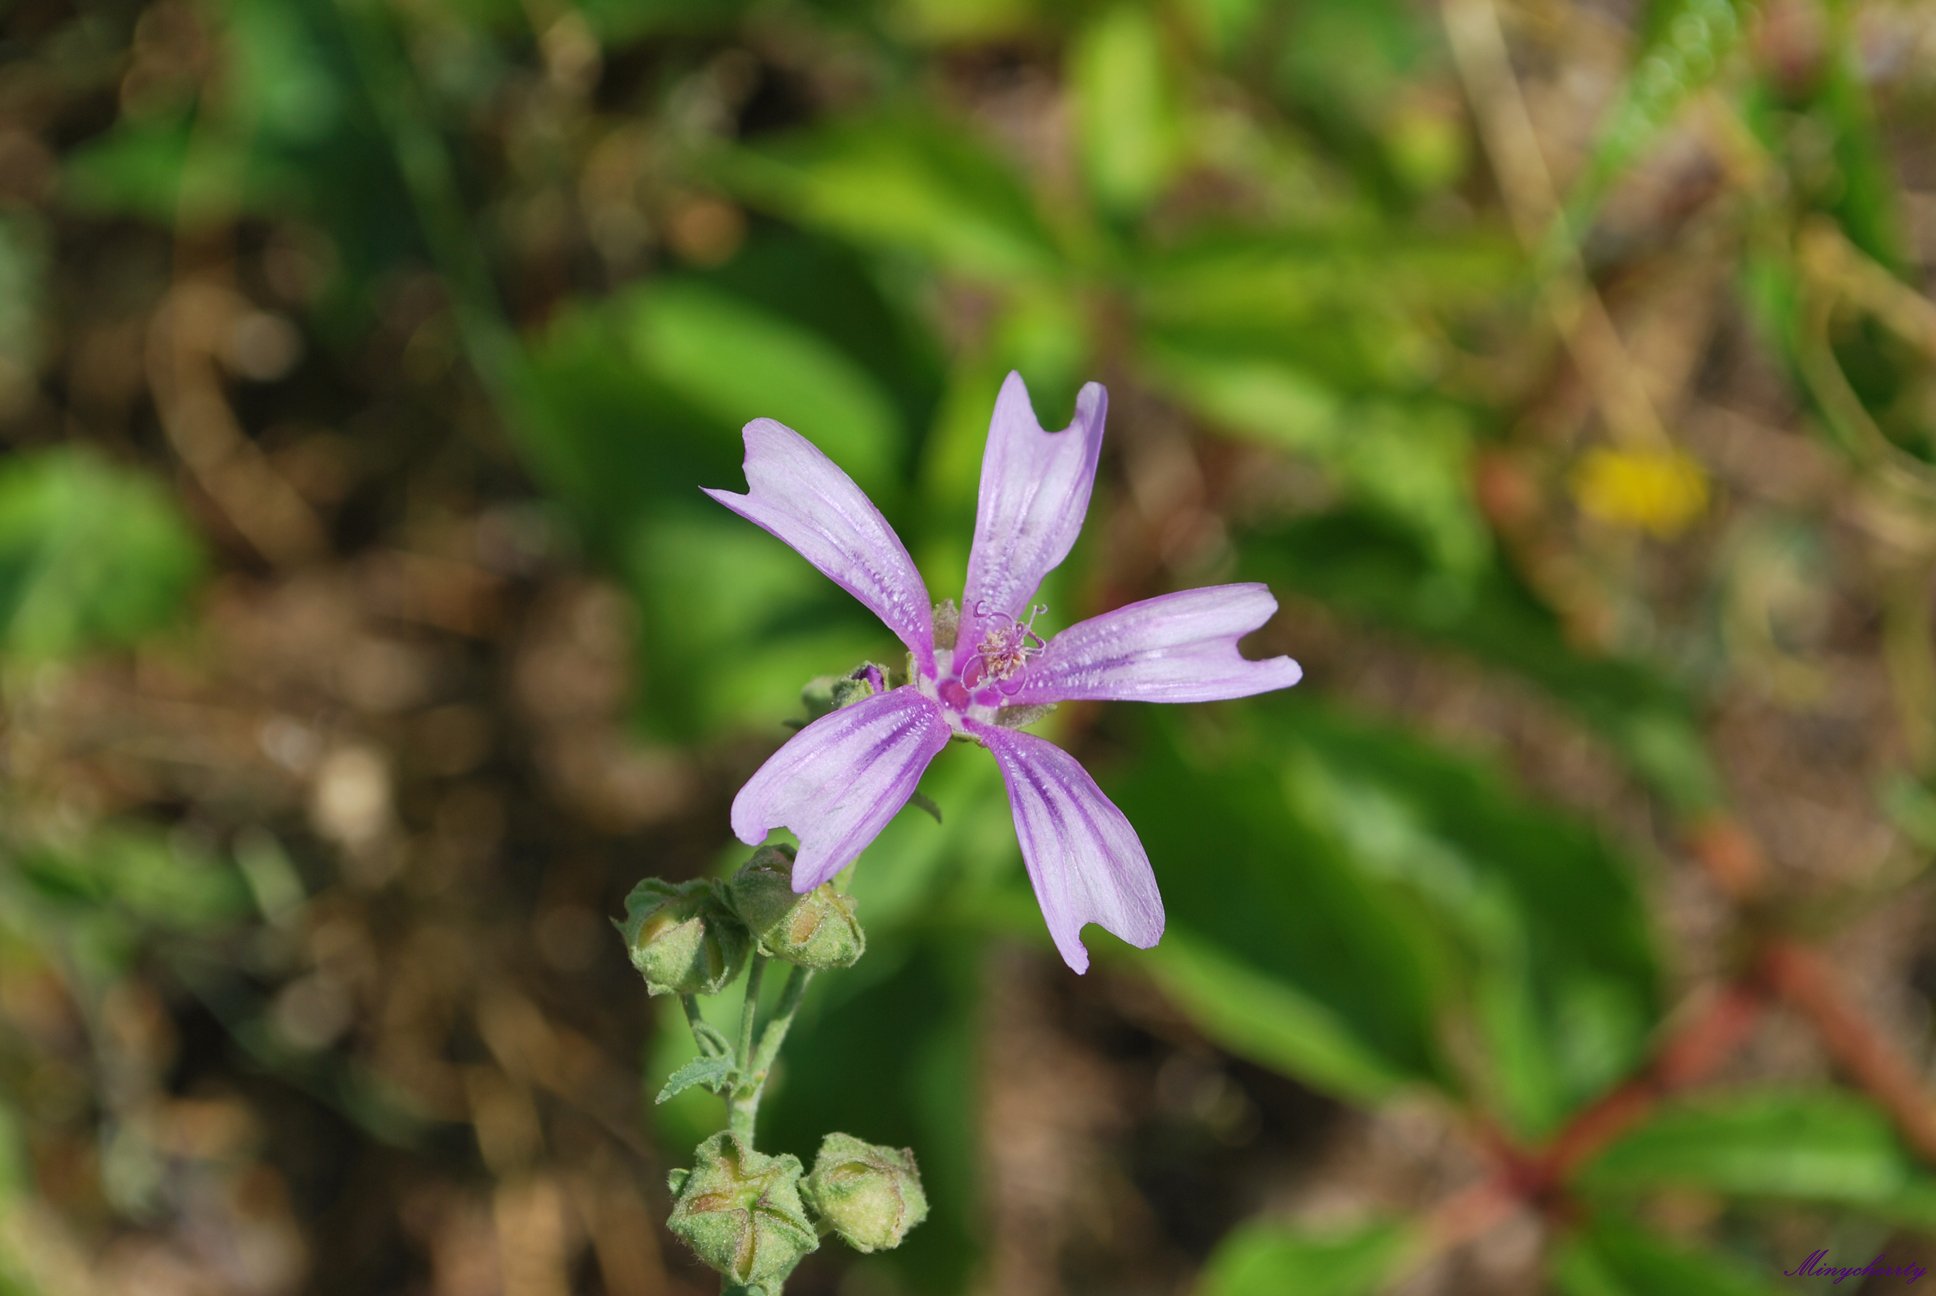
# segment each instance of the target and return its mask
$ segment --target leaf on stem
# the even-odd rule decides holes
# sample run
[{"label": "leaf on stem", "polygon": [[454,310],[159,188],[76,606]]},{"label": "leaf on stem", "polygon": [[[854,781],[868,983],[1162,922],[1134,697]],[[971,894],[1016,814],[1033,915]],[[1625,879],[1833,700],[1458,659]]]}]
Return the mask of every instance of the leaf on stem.
[{"label": "leaf on stem", "polygon": [[655,1104],[661,1104],[689,1088],[700,1086],[720,1095],[728,1092],[736,1080],[737,1072],[734,1059],[726,1054],[697,1057],[672,1073],[655,1099]]}]

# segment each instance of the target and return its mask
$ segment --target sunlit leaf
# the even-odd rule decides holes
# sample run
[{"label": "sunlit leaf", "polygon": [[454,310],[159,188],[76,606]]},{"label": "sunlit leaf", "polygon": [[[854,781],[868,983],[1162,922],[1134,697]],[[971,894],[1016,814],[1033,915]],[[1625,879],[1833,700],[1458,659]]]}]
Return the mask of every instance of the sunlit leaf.
[{"label": "sunlit leaf", "polygon": [[1759,1274],[1737,1259],[1724,1254],[1694,1251],[1626,1225],[1602,1221],[1565,1239],[1551,1261],[1551,1276],[1561,1296],[1773,1296],[1786,1288]]},{"label": "sunlit leaf", "polygon": [[911,251],[958,271],[978,276],[1047,275],[1058,273],[1063,260],[1018,173],[963,130],[909,113],[832,125],[747,148],[722,162],[722,175],[751,200],[790,219],[877,248]]},{"label": "sunlit leaf", "polygon": [[1650,6],[1645,37],[1630,75],[1600,127],[1598,138],[1568,201],[1574,232],[1582,228],[1615,180],[1657,139],[1679,109],[1724,72],[1743,35],[1743,10],[1752,10],[1754,0],[1660,0]]},{"label": "sunlit leaf", "polygon": [[1610,1147],[1586,1170],[1581,1182],[1588,1191],[1611,1197],[1655,1192],[1667,1188],[1698,1189],[1748,1199],[1828,1203],[1921,1227],[1936,1225],[1936,1178],[1917,1164],[1896,1135],[1886,1116],[1857,1095],[1837,1089],[1811,1092],[1750,1092],[1696,1097],[1665,1108]]},{"label": "sunlit leaf", "polygon": [[1278,718],[1276,743],[1291,771],[1289,796],[1301,815],[1345,844],[1360,873],[1389,882],[1417,901],[1449,937],[1469,986],[1446,1006],[1455,1013],[1469,1008],[1480,1042],[1478,1097],[1519,1130],[1542,1134],[1633,1067],[1658,1015],[1658,979],[1649,927],[1631,865],[1586,825],[1516,795],[1488,765],[1342,713],[1274,701],[1260,719]]},{"label": "sunlit leaf", "polygon": [[1134,762],[1097,771],[1138,832],[1154,863],[1169,917],[1165,938],[1153,951],[1135,956],[1135,966],[1172,991],[1205,1030],[1227,1048],[1343,1097],[1372,1098],[1407,1083],[1445,1081],[1432,1013],[1444,949],[1413,908],[1359,868],[1344,844],[1297,812],[1274,739],[1252,724],[1195,732],[1158,715]]},{"label": "sunlit leaf", "polygon": [[1279,1296],[1289,1290],[1323,1292],[1327,1296],[1372,1296],[1385,1290],[1414,1235],[1398,1224],[1379,1224],[1341,1233],[1323,1234],[1270,1223],[1254,1222],[1241,1226],[1221,1241],[1207,1263],[1194,1296]]},{"label": "sunlit leaf", "polygon": [[1451,572],[1471,571],[1485,560],[1492,543],[1470,493],[1471,420],[1453,406],[1429,402],[1406,403],[1373,397],[1353,398],[1302,363],[1255,357],[1199,344],[1185,350],[1169,344],[1147,354],[1151,375],[1215,427],[1265,444],[1296,450],[1327,470],[1340,487],[1396,525],[1413,532],[1428,547],[1436,565]]},{"label": "sunlit leaf", "polygon": [[1250,539],[1243,548],[1246,571],[1277,588],[1313,597],[1364,623],[1401,631],[1430,644],[1450,647],[1481,662],[1529,679],[1603,735],[1641,778],[1670,804],[1690,812],[1715,803],[1719,784],[1695,724],[1690,701],[1673,681],[1641,662],[1611,655],[1588,655],[1572,646],[1556,616],[1501,565],[1489,564],[1472,573],[1448,573],[1413,539],[1384,519],[1354,510],[1310,517]]},{"label": "sunlit leaf", "polygon": [[64,657],[92,648],[124,644],[169,623],[176,616],[201,566],[200,548],[171,497],[150,479],[78,450],[51,450],[0,461],[0,657],[31,661]]},{"label": "sunlit leaf", "polygon": [[1168,177],[1177,155],[1178,114],[1166,61],[1168,40],[1152,7],[1123,3],[1100,12],[1081,29],[1069,53],[1069,76],[1074,97],[1082,160],[1092,188],[1105,207],[1131,212],[1150,202]]}]

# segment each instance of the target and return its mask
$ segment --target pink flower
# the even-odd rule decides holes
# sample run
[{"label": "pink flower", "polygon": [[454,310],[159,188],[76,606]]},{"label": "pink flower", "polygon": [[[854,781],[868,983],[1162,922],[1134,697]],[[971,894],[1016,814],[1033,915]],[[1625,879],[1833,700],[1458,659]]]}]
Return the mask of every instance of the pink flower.
[{"label": "pink flower", "polygon": [[1010,373],[998,395],[985,452],[975,533],[954,641],[937,645],[935,608],[904,545],[869,499],[842,470],[799,434],[769,419],[745,427],[747,494],[708,490],[706,494],[783,540],[882,619],[910,651],[910,682],[834,711],[802,729],[756,772],[732,803],[732,827],[742,842],[759,845],[776,826],[792,829],[800,843],[791,881],[804,894],[854,860],[910,798],[925,768],[952,736],[973,740],[993,754],[1003,775],[1026,868],[1056,948],[1077,973],[1089,966],[1079,930],[1092,921],[1140,949],[1155,945],[1164,927],[1163,908],[1147,854],[1126,818],[1075,759],[1053,744],[1013,727],[1018,708],[1078,699],[1195,702],[1235,698],[1294,685],[1302,671],[1288,656],[1253,662],[1240,656],[1236,643],[1271,617],[1277,602],[1259,583],[1209,587],[1151,598],[1075,624],[1044,640],[1034,627],[1044,609],[1029,601],[1075,543],[1091,494],[1108,398],[1099,383],[1082,387],[1071,427],[1052,434],[1040,428],[1020,374]]}]

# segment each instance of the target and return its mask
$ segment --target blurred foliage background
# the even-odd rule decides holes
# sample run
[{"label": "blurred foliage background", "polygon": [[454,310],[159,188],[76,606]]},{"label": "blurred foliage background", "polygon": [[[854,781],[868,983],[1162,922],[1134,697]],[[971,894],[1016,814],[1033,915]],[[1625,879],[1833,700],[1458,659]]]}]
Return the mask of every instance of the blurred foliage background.
[{"label": "blurred foliage background", "polygon": [[1931,1095],[1936,770],[1936,9],[1906,0],[1069,0],[14,0],[0,21],[0,1294],[700,1293],[705,1276],[664,1231],[664,1171],[720,1119],[697,1090],[654,1112],[648,1097],[691,1043],[636,981],[606,921],[636,878],[730,868],[729,798],[785,734],[802,682],[885,651],[881,629],[785,548],[698,495],[739,481],[740,423],[770,414],[811,436],[880,502],[941,594],[963,570],[985,421],[1003,371],[1021,368],[1052,427],[1089,377],[1109,384],[1111,420],[1086,536],[1047,594],[1055,625],[1155,592],[1232,579],[1267,580],[1285,605],[1256,645],[1306,663],[1295,694],[1195,709],[1065,706],[1047,732],[1079,752],[1143,834],[1171,910],[1166,940],[1146,955],[1092,933],[1098,969],[1071,977],[1043,939],[992,764],[943,756],[924,784],[946,821],[902,815],[855,873],[869,956],[813,989],[769,1105],[772,1142],[801,1154],[829,1127],[918,1150],[935,1213],[902,1251],[861,1261],[822,1251],[788,1288],[801,1294],[1774,1293],[1807,1254],[1936,1262],[1936,1108]]}]

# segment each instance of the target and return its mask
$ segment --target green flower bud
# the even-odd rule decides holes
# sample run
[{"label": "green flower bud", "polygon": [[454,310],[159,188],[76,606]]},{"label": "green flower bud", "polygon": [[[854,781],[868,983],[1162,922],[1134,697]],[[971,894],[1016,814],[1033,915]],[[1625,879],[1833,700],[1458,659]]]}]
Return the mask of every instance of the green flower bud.
[{"label": "green flower bud", "polygon": [[926,1218],[928,1207],[912,1152],[869,1144],[842,1133],[826,1135],[805,1185],[811,1201],[824,1222],[854,1248],[865,1253],[897,1247],[912,1228]]},{"label": "green flower bud", "polygon": [[783,1280],[806,1254],[818,1248],[818,1232],[808,1218],[799,1192],[802,1164],[792,1155],[770,1156],[757,1153],[734,1134],[722,1131],[703,1142],[695,1152],[696,1165],[678,1184],[669,1226],[707,1264],[743,1287]]},{"label": "green flower bud", "polygon": [[716,993],[734,980],[748,957],[751,940],[744,926],[725,903],[718,882],[708,879],[675,885],[654,877],[641,881],[626,898],[627,917],[616,925],[624,937],[633,964],[645,979],[649,995]]},{"label": "green flower bud", "polygon": [[848,675],[815,677],[802,689],[802,703],[810,720],[817,719],[833,711],[866,699],[885,687],[886,668],[868,661]]},{"label": "green flower bud", "polygon": [[728,883],[729,902],[750,930],[762,953],[798,966],[819,970],[851,966],[864,953],[865,937],[856,917],[852,898],[825,884],[804,895],[796,895],[791,886],[792,853],[783,848],[761,847]]}]

